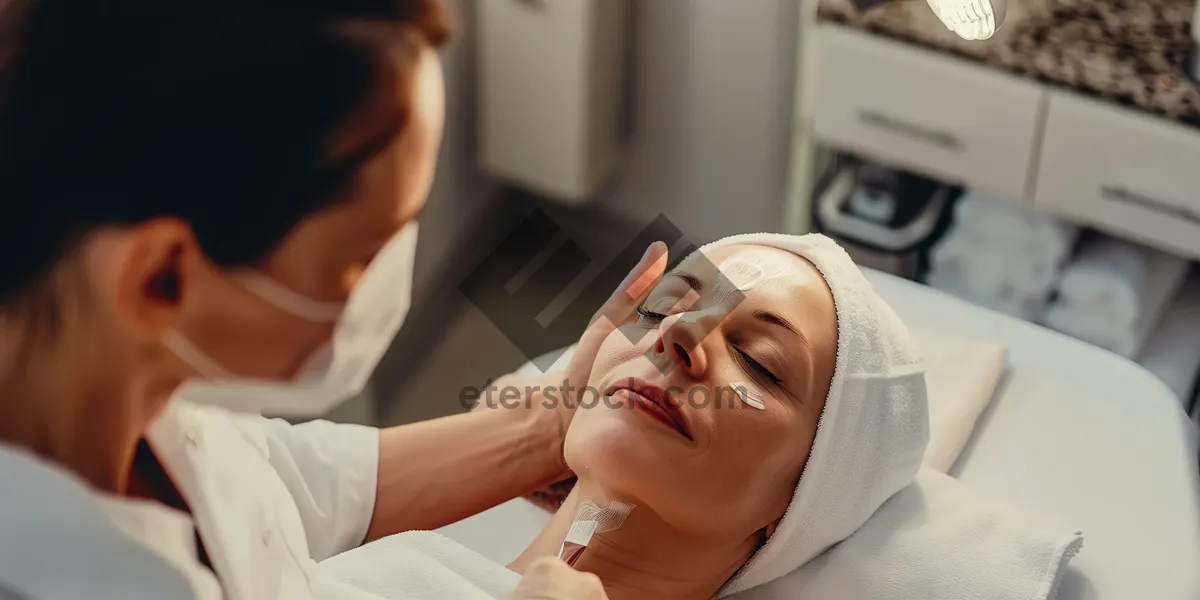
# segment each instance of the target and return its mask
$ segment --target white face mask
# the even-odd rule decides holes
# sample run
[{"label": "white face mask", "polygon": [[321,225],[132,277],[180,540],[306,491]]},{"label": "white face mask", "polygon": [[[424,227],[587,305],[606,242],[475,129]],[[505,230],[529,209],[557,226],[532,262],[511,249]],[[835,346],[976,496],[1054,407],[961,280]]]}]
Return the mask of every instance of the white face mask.
[{"label": "white face mask", "polygon": [[397,334],[409,310],[418,230],[416,223],[411,223],[396,235],[370,263],[345,304],[313,301],[265,277],[247,280],[246,287],[261,298],[298,317],[315,322],[336,322],[333,338],[313,352],[293,381],[252,380],[238,377],[210,358],[177,332],[170,332],[162,338],[165,346],[205,378],[185,382],[175,394],[189,402],[220,407],[239,412],[266,413],[286,417],[307,417],[320,416],[362,392],[374,370]]}]

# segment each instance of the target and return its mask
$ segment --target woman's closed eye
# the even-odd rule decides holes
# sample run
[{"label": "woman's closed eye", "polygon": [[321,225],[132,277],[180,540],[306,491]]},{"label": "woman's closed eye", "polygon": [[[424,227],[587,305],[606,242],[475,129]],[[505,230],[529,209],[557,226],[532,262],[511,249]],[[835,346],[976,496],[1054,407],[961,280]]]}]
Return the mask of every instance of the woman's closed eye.
[{"label": "woman's closed eye", "polygon": [[667,315],[647,309],[644,305],[637,309],[640,319],[644,325],[655,326],[659,324],[665,319]]},{"label": "woman's closed eye", "polygon": [[771,371],[744,351],[735,347],[734,352],[737,356],[739,360],[750,372],[749,374],[761,380],[763,379],[772,384],[779,384],[782,380]]}]

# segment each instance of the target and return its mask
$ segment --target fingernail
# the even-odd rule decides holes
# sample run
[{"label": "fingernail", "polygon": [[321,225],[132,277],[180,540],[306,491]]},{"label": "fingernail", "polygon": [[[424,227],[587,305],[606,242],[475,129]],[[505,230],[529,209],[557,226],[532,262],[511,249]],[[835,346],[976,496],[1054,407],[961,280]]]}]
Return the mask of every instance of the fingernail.
[{"label": "fingernail", "polygon": [[653,254],[656,248],[661,242],[656,241],[649,245],[638,263],[643,262]]},{"label": "fingernail", "polygon": [[654,252],[656,246],[660,242],[655,242],[649,246],[633,269],[628,273],[619,286],[618,289],[626,289],[631,285],[639,274],[640,270],[639,267],[643,266],[647,260]]}]

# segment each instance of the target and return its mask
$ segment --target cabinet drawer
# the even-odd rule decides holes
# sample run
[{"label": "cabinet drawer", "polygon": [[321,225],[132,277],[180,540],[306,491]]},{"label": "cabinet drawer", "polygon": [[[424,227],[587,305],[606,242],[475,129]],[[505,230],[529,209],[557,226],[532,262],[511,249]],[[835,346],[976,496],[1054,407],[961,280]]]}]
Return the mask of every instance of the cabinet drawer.
[{"label": "cabinet drawer", "polygon": [[1041,160],[1035,193],[1035,205],[1044,210],[1178,254],[1200,259],[1200,131],[1082,97],[1055,92],[1050,101]]},{"label": "cabinet drawer", "polygon": [[835,25],[822,25],[819,34],[813,130],[823,142],[910,170],[1012,200],[1026,199],[1030,183],[1030,167],[1045,91],[1032,82],[898,42]]}]

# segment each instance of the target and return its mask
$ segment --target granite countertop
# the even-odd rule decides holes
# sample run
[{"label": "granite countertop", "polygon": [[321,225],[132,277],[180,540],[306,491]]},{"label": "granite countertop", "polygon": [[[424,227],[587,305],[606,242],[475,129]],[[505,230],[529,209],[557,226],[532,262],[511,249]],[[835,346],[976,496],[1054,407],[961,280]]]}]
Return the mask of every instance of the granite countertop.
[{"label": "granite countertop", "polygon": [[1196,0],[1009,0],[1009,12],[1003,27],[989,40],[970,42],[958,38],[939,22],[923,0],[901,0],[861,14],[854,10],[849,0],[819,0],[819,15],[822,20],[833,21],[949,53],[1050,84],[1061,86],[1185,123],[1200,128],[1200,86],[1185,75],[1193,42],[1190,30]]}]

